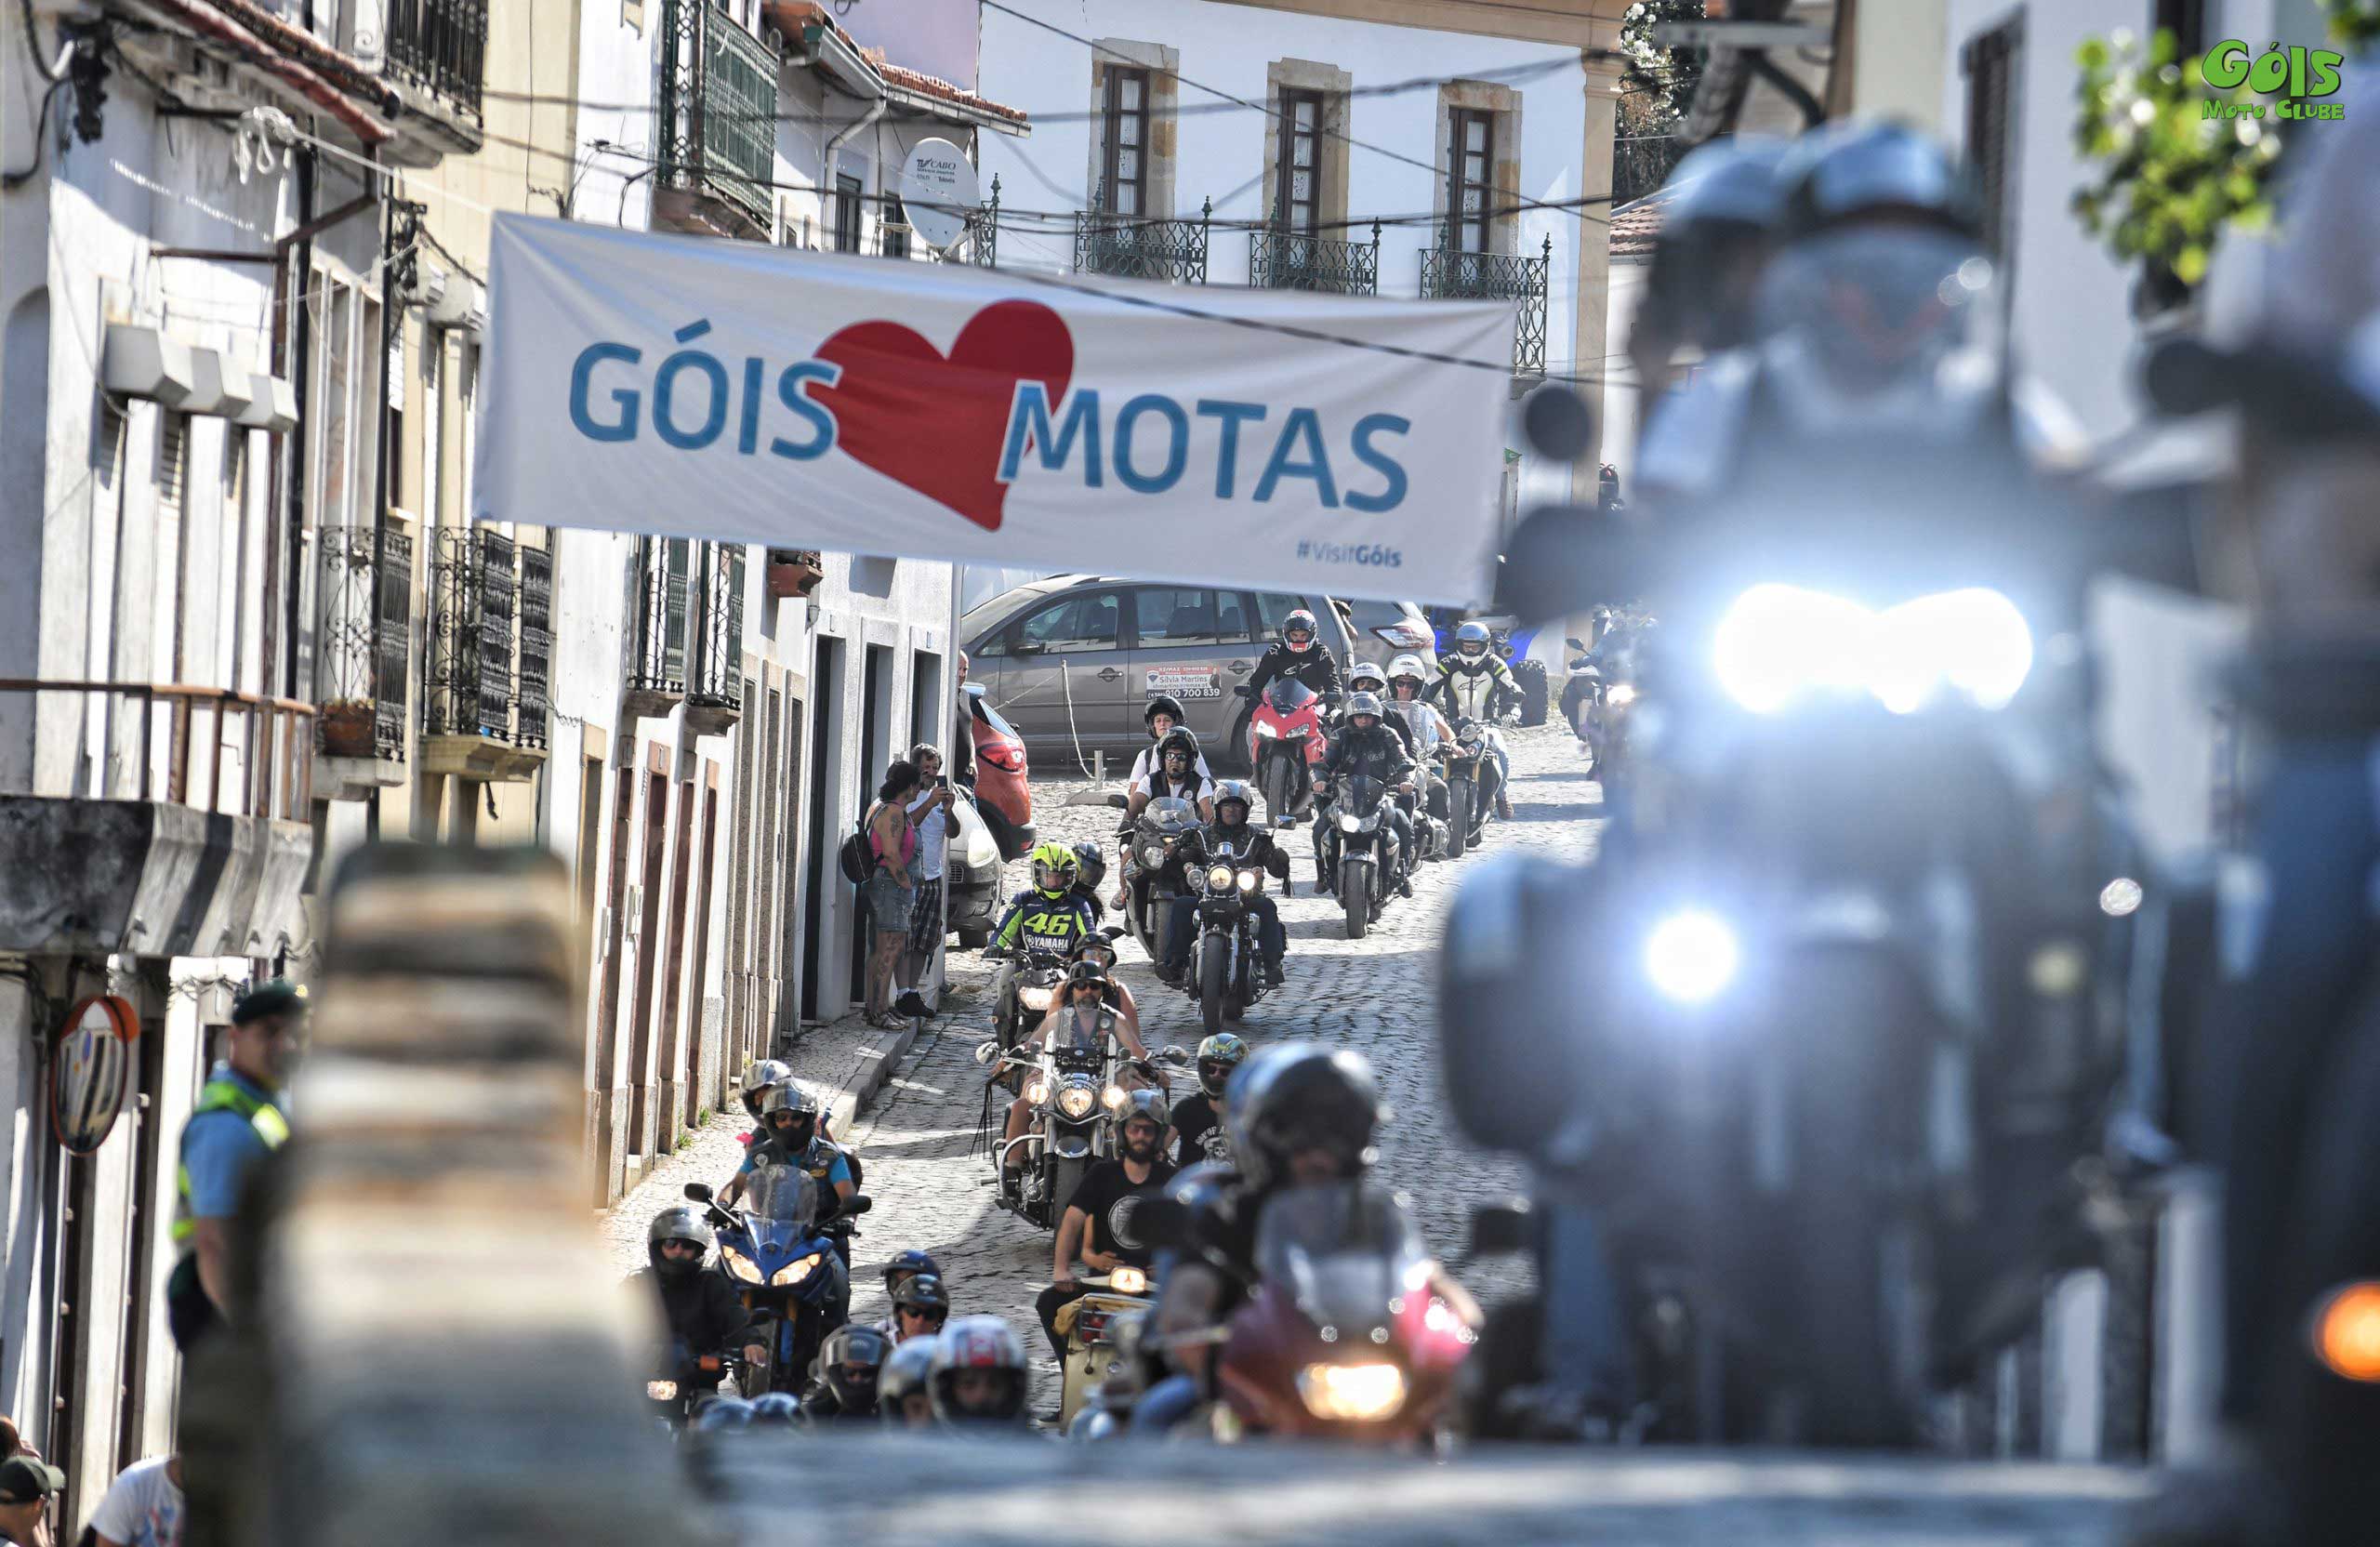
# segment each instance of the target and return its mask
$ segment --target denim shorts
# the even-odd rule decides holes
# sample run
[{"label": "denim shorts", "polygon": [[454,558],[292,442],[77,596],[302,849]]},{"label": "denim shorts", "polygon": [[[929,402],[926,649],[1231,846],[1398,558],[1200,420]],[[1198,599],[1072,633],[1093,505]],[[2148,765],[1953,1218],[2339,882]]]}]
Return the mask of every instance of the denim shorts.
[{"label": "denim shorts", "polygon": [[892,876],[879,873],[865,884],[864,892],[873,922],[878,931],[901,933],[907,932],[914,898],[912,891]]}]

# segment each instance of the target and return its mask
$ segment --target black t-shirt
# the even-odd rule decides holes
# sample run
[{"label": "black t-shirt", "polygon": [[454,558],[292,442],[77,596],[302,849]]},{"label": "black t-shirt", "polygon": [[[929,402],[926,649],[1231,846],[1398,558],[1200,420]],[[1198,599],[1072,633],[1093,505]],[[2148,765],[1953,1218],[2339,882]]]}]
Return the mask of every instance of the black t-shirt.
[{"label": "black t-shirt", "polygon": [[1081,1209],[1089,1219],[1090,1252],[1116,1252],[1119,1261],[1145,1268],[1154,1254],[1149,1250],[1123,1250],[1117,1245],[1109,1218],[1116,1204],[1129,1195],[1159,1196],[1175,1170],[1160,1159],[1152,1166],[1148,1182],[1135,1185],[1127,1175],[1121,1159],[1108,1159],[1092,1167],[1086,1174],[1069,1201],[1069,1209]]},{"label": "black t-shirt", "polygon": [[1170,1118],[1180,1136],[1178,1163],[1186,1166],[1203,1159],[1229,1160],[1228,1144],[1215,1104],[1202,1090],[1175,1104]]}]

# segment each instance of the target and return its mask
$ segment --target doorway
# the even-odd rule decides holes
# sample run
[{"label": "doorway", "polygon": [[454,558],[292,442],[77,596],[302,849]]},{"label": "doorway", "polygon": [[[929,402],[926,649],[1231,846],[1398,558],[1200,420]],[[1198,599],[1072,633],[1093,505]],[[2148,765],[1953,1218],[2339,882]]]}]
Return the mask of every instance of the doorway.
[{"label": "doorway", "polygon": [[[892,650],[889,646],[866,645],[864,655],[860,744],[859,789],[850,815],[854,820],[870,806],[892,760],[891,664]],[[851,1005],[864,1001],[866,956],[871,944],[871,932],[863,910],[853,906],[850,945],[851,973],[846,998]]]},{"label": "doorway", "polygon": [[832,814],[842,808],[843,759],[838,755],[842,732],[844,641],[822,635],[815,642],[811,678],[810,766],[813,773],[807,798],[806,849],[802,868],[804,906],[800,1004],[804,1022],[826,1019],[822,967],[835,959],[831,946],[836,930],[847,923],[852,912],[852,892],[838,870],[829,872],[826,856],[840,850],[841,835]]}]

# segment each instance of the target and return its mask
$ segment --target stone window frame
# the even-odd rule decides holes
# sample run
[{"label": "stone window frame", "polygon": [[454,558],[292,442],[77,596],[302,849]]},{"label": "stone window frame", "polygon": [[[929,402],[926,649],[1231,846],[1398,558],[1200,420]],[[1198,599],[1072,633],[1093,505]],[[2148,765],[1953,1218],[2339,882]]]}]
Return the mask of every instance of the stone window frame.
[{"label": "stone window frame", "polygon": [[1083,209],[1095,211],[1103,205],[1101,185],[1107,143],[1106,85],[1110,66],[1148,71],[1146,143],[1142,147],[1145,162],[1142,218],[1169,219],[1174,216],[1178,141],[1177,113],[1180,91],[1180,49],[1153,42],[1105,37],[1093,39],[1090,74],[1088,154]]},{"label": "stone window frame", "polygon": [[1322,96],[1318,162],[1323,183],[1317,212],[1317,236],[1328,239],[1353,240],[1346,227],[1350,176],[1350,124],[1353,80],[1352,73],[1317,61],[1283,58],[1267,65],[1267,104],[1263,170],[1263,216],[1268,222],[1274,218],[1288,92],[1313,91]]},{"label": "stone window frame", "polygon": [[1520,148],[1523,142],[1523,94],[1503,83],[1458,79],[1440,85],[1435,116],[1433,208],[1435,218],[1430,240],[1435,244],[1449,217],[1453,116],[1457,109],[1483,112],[1494,114],[1491,185],[1498,208],[1489,224],[1489,252],[1509,257],[1520,251]]}]

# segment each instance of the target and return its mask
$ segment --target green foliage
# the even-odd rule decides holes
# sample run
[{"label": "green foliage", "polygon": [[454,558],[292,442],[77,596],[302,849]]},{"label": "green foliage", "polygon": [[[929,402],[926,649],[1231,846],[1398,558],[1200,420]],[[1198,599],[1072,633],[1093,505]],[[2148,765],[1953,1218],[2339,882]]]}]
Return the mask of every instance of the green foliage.
[{"label": "green foliage", "polygon": [[2322,0],[2323,8],[2328,14],[2328,31],[2330,38],[2352,52],[2380,39],[2380,0]]},{"label": "green foliage", "polygon": [[1651,33],[1656,25],[1703,19],[1704,0],[1636,0],[1623,16],[1619,47],[1630,58],[1620,83],[1632,121],[1627,133],[1646,135],[1661,133],[1682,117],[1690,103],[1702,73],[1703,49],[1673,50],[1655,43]]},{"label": "green foliage", "polygon": [[[2270,223],[2268,180],[2281,150],[2279,120],[2269,117],[2220,115],[2219,108],[2260,103],[2245,87],[2219,95],[2205,87],[2199,60],[2177,60],[2177,43],[2171,31],[2160,31],[2145,49],[2126,33],[2086,41],[2077,52],[2081,71],[2074,142],[2080,156],[2097,170],[2073,195],[2071,205],[2086,231],[2102,237],[2120,258],[2144,260],[2192,287],[2203,278],[2213,243],[2227,226],[2252,231]],[[2367,7],[2380,0],[2347,0]]]}]

